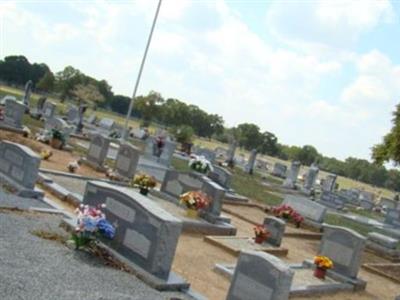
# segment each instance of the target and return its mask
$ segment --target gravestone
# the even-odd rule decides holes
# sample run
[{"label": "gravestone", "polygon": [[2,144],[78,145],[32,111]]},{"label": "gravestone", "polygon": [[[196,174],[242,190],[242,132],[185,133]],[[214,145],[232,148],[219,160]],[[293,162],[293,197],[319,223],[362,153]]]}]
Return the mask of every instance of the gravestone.
[{"label": "gravestone", "polygon": [[301,164],[297,161],[293,161],[290,168],[288,175],[283,183],[283,187],[291,189],[295,189],[296,187],[296,183],[297,179],[300,169]]},{"label": "gravestone", "polygon": [[237,142],[235,141],[229,145],[229,148],[227,152],[227,158],[226,163],[227,161],[228,165],[232,165],[234,162],[236,149],[237,147]]},{"label": "gravestone", "polygon": [[43,108],[45,103],[47,99],[46,97],[40,97],[37,102],[36,106],[37,107],[32,110],[30,110],[30,114],[33,118],[40,119],[43,113]]},{"label": "gravestone", "polygon": [[329,174],[323,181],[322,187],[321,187],[323,191],[332,192],[334,191],[336,184],[337,175],[333,174]]},{"label": "gravestone", "polygon": [[140,150],[132,145],[128,143],[124,143],[120,145],[118,153],[116,159],[115,167],[117,172],[122,176],[126,177],[127,178],[132,178],[135,174],[140,154]]},{"label": "gravestone", "polygon": [[225,189],[204,175],[186,172],[181,172],[173,170],[167,170],[162,184],[160,190],[178,201],[181,194],[190,191],[196,191],[200,190],[207,194],[212,200],[210,205],[201,216],[208,221],[212,223],[215,223],[221,220],[219,217],[221,212],[223,200],[225,196]]},{"label": "gravestone", "polygon": [[324,225],[324,231],[320,246],[319,253],[317,254],[329,257],[333,262],[333,266],[332,271],[347,277],[356,278],[361,264],[361,260],[366,242],[366,238],[354,231],[347,228],[328,225]]},{"label": "gravestone", "polygon": [[343,209],[346,201],[344,196],[337,194],[333,192],[326,191],[322,191],[320,198],[317,202],[323,205],[327,206],[331,208],[338,209]]},{"label": "gravestone", "polygon": [[341,195],[346,202],[358,206],[360,202],[359,197],[359,191],[355,189],[343,189],[339,191],[338,194]]},{"label": "gravestone", "polygon": [[158,158],[157,153],[157,149],[156,140],[154,137],[150,137],[146,140],[146,144],[144,154],[145,157],[152,160],[157,162],[165,166],[169,166],[173,155],[177,145],[177,143],[165,139],[164,142],[164,146],[162,147],[161,154]]},{"label": "gravestone", "polygon": [[393,226],[397,228],[400,228],[400,210],[394,209],[387,209],[387,212],[385,218],[385,223]]},{"label": "gravestone", "polygon": [[92,124],[94,124],[95,123],[97,118],[95,113],[94,113],[87,119],[87,123]]},{"label": "gravestone", "polygon": [[23,118],[25,112],[27,107],[23,104],[21,102],[15,101],[11,99],[7,99],[5,103],[5,107],[4,122],[7,126],[20,129],[23,128],[22,122]]},{"label": "gravestone", "polygon": [[216,152],[216,157],[219,158],[225,158],[225,159],[227,158],[228,150],[224,148],[220,147],[216,147],[214,150],[215,154]]},{"label": "gravestone", "polygon": [[99,127],[107,131],[112,131],[114,129],[115,125],[115,121],[112,119],[106,118],[104,118],[100,120],[98,126],[99,124]]},{"label": "gravestone", "polygon": [[323,223],[327,208],[319,204],[304,197],[299,196],[287,195],[284,199],[282,204],[286,204],[290,206],[303,216],[304,218],[312,221],[318,223]]},{"label": "gravestone", "polygon": [[250,154],[249,160],[248,161],[245,167],[245,172],[249,174],[253,174],[255,162],[256,161],[257,151],[256,149],[253,149]]},{"label": "gravestone", "polygon": [[305,192],[309,193],[313,188],[319,172],[319,168],[315,165],[312,165],[309,169],[306,176],[303,188]]},{"label": "gravestone", "polygon": [[204,156],[212,165],[214,162],[216,157],[216,153],[213,151],[206,148],[197,148],[195,154],[199,156]]},{"label": "gravestone", "polygon": [[79,120],[79,109],[75,106],[71,106],[68,108],[67,115],[67,122],[74,124],[77,124]]},{"label": "gravestone", "polygon": [[25,89],[23,99],[23,104],[27,107],[29,107],[30,103],[30,98],[32,90],[32,85],[33,83],[30,79],[25,85]]},{"label": "gravestone", "polygon": [[362,199],[361,201],[360,199],[360,207],[361,207],[367,210],[372,210],[374,206],[374,203],[367,200]]},{"label": "gravestone", "polygon": [[43,115],[42,113],[43,118],[48,119],[49,119],[53,118],[55,114],[56,104],[52,102],[48,101],[47,100],[44,104],[43,109]]},{"label": "gravestone", "polygon": [[76,133],[82,133],[82,130],[84,126],[83,122],[84,118],[84,114],[87,109],[87,106],[85,105],[81,105],[78,110],[78,115],[76,127]]},{"label": "gravestone", "polygon": [[380,200],[379,205],[382,205],[380,206],[385,207],[389,209],[396,209],[399,203],[400,202],[394,201],[394,200],[383,197]]},{"label": "gravestone", "polygon": [[19,191],[19,195],[25,197],[35,197],[42,193],[35,192],[35,184],[37,180],[40,162],[41,160],[39,156],[29,148],[23,145],[3,140],[0,143],[0,175],[2,177]]},{"label": "gravestone", "polygon": [[66,121],[59,117],[51,117],[53,118],[45,119],[45,129],[49,131],[53,129],[57,129],[58,130],[64,135],[66,143],[69,141],[68,140],[74,129],[73,125],[69,125]]},{"label": "gravestone", "polygon": [[232,173],[225,169],[225,168],[217,166],[213,166],[214,171],[209,172],[209,178],[216,182],[223,187],[229,190],[231,181],[232,175]]},{"label": "gravestone", "polygon": [[283,164],[279,163],[275,163],[272,171],[272,175],[283,178],[286,178],[287,166]]},{"label": "gravestone", "polygon": [[87,160],[93,167],[98,168],[102,168],[105,160],[107,156],[108,151],[111,140],[110,139],[99,134],[97,134],[92,136],[87,155]]},{"label": "gravestone", "polygon": [[294,272],[284,263],[279,259],[272,255],[259,251],[243,251],[240,255],[238,261],[228,293],[227,300],[285,300],[289,299],[290,290],[294,276]]},{"label": "gravestone", "polygon": [[360,191],[359,196],[360,201],[363,200],[370,202],[372,202],[373,203],[375,198],[375,194],[367,191]]},{"label": "gravestone", "polygon": [[83,203],[94,206],[104,203],[106,204],[105,213],[108,219],[116,228],[116,234],[113,240],[104,240],[105,244],[127,259],[140,267],[149,273],[163,280],[168,280],[178,241],[182,228],[182,223],[155,203],[150,201],[144,196],[132,189],[116,186],[102,182],[90,181],[87,184],[84,196]]},{"label": "gravestone", "polygon": [[375,232],[369,232],[367,238],[368,236],[368,241],[371,241],[380,245],[386,248],[395,250],[396,249],[399,242],[399,240],[395,239],[379,233]]},{"label": "gravestone", "polygon": [[280,247],[283,236],[285,231],[285,227],[286,223],[282,220],[278,218],[274,217],[266,217],[264,220],[263,226],[270,232],[270,236],[268,237],[267,242],[272,245],[278,247]]}]

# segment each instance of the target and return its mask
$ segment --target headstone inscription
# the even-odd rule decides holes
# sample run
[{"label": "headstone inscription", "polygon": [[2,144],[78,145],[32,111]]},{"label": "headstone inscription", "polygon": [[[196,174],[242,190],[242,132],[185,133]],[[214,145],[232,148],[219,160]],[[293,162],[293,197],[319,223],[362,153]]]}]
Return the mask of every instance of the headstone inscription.
[{"label": "headstone inscription", "polygon": [[242,251],[239,257],[238,261],[228,293],[227,300],[285,300],[289,299],[290,289],[294,276],[294,272],[288,266],[275,256],[259,251]]},{"label": "headstone inscription", "polygon": [[102,182],[90,181],[87,184],[83,202],[85,204],[96,206],[105,202],[106,206],[105,211],[107,218],[116,228],[116,236],[112,241],[105,240],[104,243],[121,255],[130,261],[142,268],[149,273],[161,279],[166,280],[169,278],[172,264],[174,258],[178,240],[182,229],[182,225],[181,221],[174,217],[144,196],[134,190],[116,186]]}]

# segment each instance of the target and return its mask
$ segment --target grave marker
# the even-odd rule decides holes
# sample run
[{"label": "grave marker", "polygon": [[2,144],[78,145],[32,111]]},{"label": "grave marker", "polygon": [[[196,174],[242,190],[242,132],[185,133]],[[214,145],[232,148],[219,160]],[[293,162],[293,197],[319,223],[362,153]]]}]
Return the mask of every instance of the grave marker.
[{"label": "grave marker", "polygon": [[332,192],[334,191],[336,183],[337,175],[333,174],[329,174],[323,181],[322,187],[321,187],[323,191]]},{"label": "grave marker", "polygon": [[272,171],[272,175],[278,176],[279,177],[284,178],[286,177],[287,167],[286,165],[279,163],[275,163]]},{"label": "grave marker", "polygon": [[124,143],[120,145],[115,164],[116,170],[120,175],[125,177],[128,178],[132,178],[135,174],[140,154],[140,150],[132,145],[128,143]]},{"label": "grave marker", "polygon": [[97,134],[92,136],[87,155],[87,161],[91,164],[96,168],[102,168],[102,167],[107,156],[108,151],[111,140],[99,134]]},{"label": "grave marker", "polygon": [[232,176],[232,173],[225,169],[225,168],[217,166],[214,166],[213,169],[215,169],[211,172],[210,172],[208,176],[214,181],[218,183],[220,185],[227,189],[230,187],[231,180]]},{"label": "grave marker", "polygon": [[6,125],[11,127],[20,129],[23,127],[22,122],[23,117],[27,107],[23,104],[21,102],[15,101],[11,99],[6,99],[5,103],[5,107],[4,122]]},{"label": "grave marker", "polygon": [[285,300],[289,299],[290,289],[294,276],[294,272],[283,262],[274,256],[263,252],[249,251],[243,251],[240,255],[228,293],[227,300]]},{"label": "grave marker", "polygon": [[312,165],[309,169],[306,176],[303,187],[305,192],[310,193],[313,188],[319,172],[319,168],[315,165]]},{"label": "grave marker", "polygon": [[294,189],[296,188],[296,183],[297,179],[300,169],[301,164],[297,161],[293,161],[290,168],[288,175],[285,180],[283,184],[283,187]]},{"label": "grave marker", "polygon": [[266,229],[270,232],[270,236],[268,237],[267,242],[272,245],[278,247],[280,247],[283,236],[285,231],[285,227],[286,223],[282,220],[278,218],[274,217],[266,217],[263,224]]},{"label": "grave marker", "polygon": [[253,174],[255,162],[256,161],[257,151],[256,149],[253,149],[250,154],[249,160],[248,161],[245,167],[245,172],[249,174]]},{"label": "grave marker", "polygon": [[282,203],[289,205],[299,213],[305,218],[318,223],[323,223],[327,208],[319,204],[304,197],[299,196],[287,195]]}]

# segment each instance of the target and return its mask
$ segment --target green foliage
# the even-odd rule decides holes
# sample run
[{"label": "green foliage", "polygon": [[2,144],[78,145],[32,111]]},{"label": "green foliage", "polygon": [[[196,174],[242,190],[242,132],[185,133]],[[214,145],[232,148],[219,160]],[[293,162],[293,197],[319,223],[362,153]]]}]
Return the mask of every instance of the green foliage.
[{"label": "green foliage", "polygon": [[62,141],[63,144],[65,144],[65,137],[64,135],[60,130],[56,129],[52,129],[51,132],[51,136],[53,139],[57,139],[61,141]]},{"label": "green foliage", "polygon": [[49,71],[44,74],[44,75],[39,81],[36,86],[37,89],[42,91],[49,92],[53,90],[55,85],[55,78],[52,72],[50,71]]},{"label": "green foliage", "polygon": [[392,161],[396,163],[396,164],[400,164],[400,104],[398,104],[395,111],[393,113],[394,118],[392,120],[393,126],[389,133],[383,137],[383,140],[381,144],[378,144],[373,147],[372,156],[373,160],[378,164],[382,164],[383,162]]},{"label": "green foliage", "polygon": [[192,127],[185,125],[180,125],[182,126],[175,127],[171,129],[171,133],[175,136],[176,140],[180,143],[192,143],[194,135],[194,131]]}]

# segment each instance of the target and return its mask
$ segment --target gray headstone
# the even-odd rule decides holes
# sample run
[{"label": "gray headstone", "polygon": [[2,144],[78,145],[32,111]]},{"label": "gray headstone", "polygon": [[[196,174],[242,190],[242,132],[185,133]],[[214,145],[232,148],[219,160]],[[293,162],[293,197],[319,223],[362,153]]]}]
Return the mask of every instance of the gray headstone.
[{"label": "gray headstone", "polygon": [[42,116],[46,119],[50,119],[54,117],[55,114],[56,104],[52,102],[48,101],[47,100],[44,104],[43,108],[43,112]]},{"label": "gray headstone", "polygon": [[118,173],[123,176],[127,178],[132,178],[135,174],[140,154],[140,150],[132,145],[127,143],[125,143],[120,145],[118,153],[116,159],[115,167]]},{"label": "gray headstone", "polygon": [[290,289],[293,280],[294,274],[293,270],[279,259],[272,255],[263,252],[249,251],[241,251],[238,261],[228,293],[227,300],[285,300],[289,299]]},{"label": "gray headstone", "polygon": [[272,171],[272,175],[278,176],[279,177],[284,178],[286,177],[287,167],[286,165],[279,163],[275,163],[274,167]]},{"label": "gray headstone", "polygon": [[23,99],[23,104],[27,107],[29,107],[30,101],[30,99],[32,87],[33,82],[30,79],[25,85],[25,89]]},{"label": "gray headstone", "polygon": [[245,172],[252,174],[253,172],[256,159],[257,154],[257,150],[255,149],[253,149],[250,154],[249,160],[248,161],[245,167]]},{"label": "gray headstone", "polygon": [[398,202],[394,200],[382,197],[380,200],[379,205],[383,206],[390,209],[396,209],[398,205]]},{"label": "gray headstone", "polygon": [[395,227],[400,228],[400,210],[394,209],[387,209],[387,212],[385,218],[385,223],[391,225]]},{"label": "gray headstone", "polygon": [[274,217],[266,217],[263,224],[266,229],[270,232],[270,236],[268,237],[267,242],[272,245],[278,247],[280,247],[285,230],[285,227],[286,223],[282,220],[278,218]]},{"label": "gray headstone", "polygon": [[98,166],[102,166],[107,155],[109,147],[111,141],[110,139],[98,134],[92,136],[87,155],[87,160],[93,163]]},{"label": "gray headstone", "polygon": [[23,145],[6,141],[0,141],[0,173],[18,189],[23,189],[34,190],[36,181],[38,177],[39,166],[41,160],[39,156],[29,148]]},{"label": "gray headstone", "polygon": [[282,203],[290,206],[303,216],[303,217],[318,223],[323,223],[324,219],[327,209],[323,206],[308,199],[309,198],[299,196],[287,195]]},{"label": "gray headstone", "polygon": [[317,202],[335,209],[343,209],[344,206],[346,201],[345,202],[345,197],[339,194],[333,193],[335,192],[323,191],[320,196],[320,200]]},{"label": "gray headstone", "polygon": [[234,161],[236,149],[237,147],[237,142],[235,141],[229,145],[229,148],[227,152],[227,161]]},{"label": "gray headstone", "polygon": [[68,108],[67,115],[67,121],[70,123],[77,124],[79,120],[79,109],[77,107],[73,106],[72,106]]},{"label": "gray headstone", "polygon": [[362,201],[363,200],[370,202],[374,202],[375,196],[375,194],[367,191],[360,191],[359,195],[359,199]]},{"label": "gray headstone", "polygon": [[360,202],[359,197],[359,191],[355,189],[343,189],[338,192],[338,194],[344,197],[342,198],[346,200],[345,201],[354,205],[359,205]]},{"label": "gray headstone", "polygon": [[370,201],[366,200],[360,200],[360,206],[365,209],[368,210],[372,210],[374,206],[374,203]]},{"label": "gray headstone", "polygon": [[214,169],[211,173],[210,171],[208,176],[214,181],[225,188],[229,189],[231,181],[232,175],[233,174],[224,168],[218,166],[214,166],[213,169]]},{"label": "gray headstone", "polygon": [[296,183],[297,179],[300,169],[301,164],[297,161],[293,161],[289,170],[288,175],[285,180],[283,184],[283,187],[294,189],[296,188]]},{"label": "gray headstone", "polygon": [[5,102],[5,106],[4,123],[8,126],[16,128],[20,128],[19,129],[23,127],[22,123],[23,117],[27,107],[23,104],[20,102],[9,99],[8,98]]},{"label": "gray headstone", "polygon": [[387,248],[392,249],[396,249],[399,242],[399,240],[395,239],[379,233],[375,232],[372,232],[368,233],[368,240],[372,241]]},{"label": "gray headstone", "polygon": [[113,240],[105,240],[104,242],[110,247],[126,258],[139,266],[151,274],[164,280],[168,279],[182,227],[182,222],[164,210],[158,205],[148,200],[148,198],[135,191],[135,190],[112,185],[106,183],[91,181],[87,183],[83,203],[94,206],[104,203],[106,204],[105,213],[107,218],[116,228],[116,234]]},{"label": "gray headstone", "polygon": [[333,174],[329,174],[324,180],[321,188],[322,188],[323,191],[332,192],[334,191],[336,183],[337,175]]},{"label": "gray headstone", "polygon": [[108,131],[109,131],[113,130],[115,125],[115,121],[112,119],[106,118],[104,118],[100,120],[98,126],[99,124],[99,127]]},{"label": "gray headstone", "polygon": [[309,168],[309,169],[306,176],[303,187],[305,191],[311,191],[314,187],[315,182],[317,178],[319,172],[319,168],[317,166],[313,165]]},{"label": "gray headstone", "polygon": [[177,146],[177,143],[176,143],[172,141],[164,140],[164,145],[161,150],[161,154],[158,158],[156,148],[157,148],[156,143],[156,139],[153,137],[149,137],[146,141],[146,145],[144,153],[144,156],[149,159],[153,160],[163,165],[168,166],[170,165],[172,157]]},{"label": "gray headstone", "polygon": [[73,126],[68,124],[66,121],[59,117],[54,117],[46,119],[45,120],[45,129],[48,130],[56,129],[63,133],[64,136],[66,141],[67,142],[70,136],[74,129],[74,127]]},{"label": "gray headstone", "polygon": [[204,156],[210,163],[214,163],[216,157],[216,153],[213,151],[209,149],[205,148],[197,148],[195,154],[199,156]]},{"label": "gray headstone", "polygon": [[320,247],[319,254],[329,257],[333,262],[334,266],[332,270],[337,273],[352,278],[356,278],[361,264],[361,259],[366,243],[366,239],[361,235],[352,230],[343,227],[324,225],[324,231]]}]

